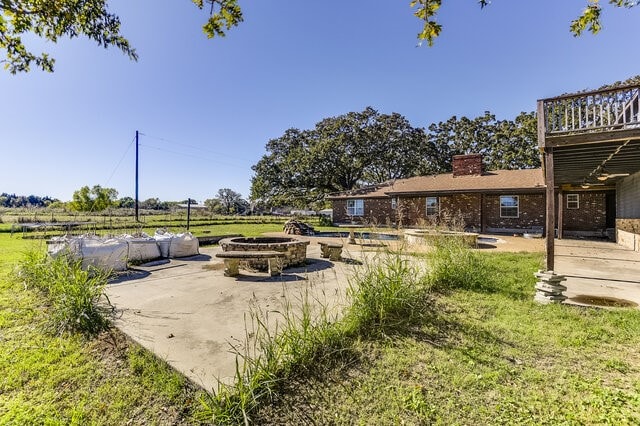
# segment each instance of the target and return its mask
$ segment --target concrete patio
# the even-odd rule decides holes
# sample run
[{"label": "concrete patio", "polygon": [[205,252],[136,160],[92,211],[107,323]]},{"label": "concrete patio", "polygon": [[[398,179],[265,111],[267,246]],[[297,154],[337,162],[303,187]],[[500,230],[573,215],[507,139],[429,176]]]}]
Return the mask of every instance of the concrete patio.
[{"label": "concrete patio", "polygon": [[[214,257],[221,250],[219,246],[200,248],[201,254],[195,257],[161,261],[144,267],[138,267],[108,286],[107,294],[121,314],[115,324],[134,340],[160,357],[197,384],[208,390],[216,389],[218,377],[223,381],[229,381],[235,373],[235,357],[231,345],[242,347],[246,337],[245,326],[252,305],[270,313],[270,319],[276,318],[285,300],[295,303],[308,288],[310,298],[318,298],[326,305],[340,307],[347,284],[347,278],[355,269],[354,263],[332,262],[321,258],[316,237],[307,250],[308,263],[304,267],[287,268],[282,276],[270,277],[265,273],[253,273],[242,270],[238,278],[224,276],[222,262]],[[558,272],[567,276],[567,303],[580,304],[574,298],[583,295],[629,300],[640,305],[640,254],[609,242],[565,239],[556,241],[556,263]],[[521,237],[501,236],[486,236],[488,241],[495,239],[494,244],[483,244],[482,251],[543,251],[543,240],[529,240]],[[345,245],[344,257],[355,261],[374,254],[370,245]]]},{"label": "concrete patio", "polygon": [[563,283],[568,288],[565,294],[569,297],[565,303],[583,304],[577,300],[581,296],[614,298],[631,301],[640,306],[640,253],[623,247],[612,242],[580,239],[556,239],[555,244],[556,249],[555,262],[556,272],[567,277],[567,281]]},{"label": "concrete patio", "polygon": [[[128,274],[108,286],[106,293],[121,315],[115,325],[134,340],[160,357],[197,384],[208,390],[216,389],[218,377],[225,382],[235,374],[235,356],[230,345],[242,346],[245,341],[245,321],[250,322],[249,315],[251,305],[270,312],[273,320],[285,299],[294,303],[308,289],[310,298],[315,297],[330,305],[338,305],[342,299],[352,265],[344,262],[330,262],[320,257],[320,247],[315,243],[308,247],[308,262],[304,267],[287,268],[281,276],[271,277],[266,273],[252,273],[241,269],[240,277],[224,277],[222,260],[214,258],[216,253],[221,251],[220,246],[201,248],[199,256],[157,262],[153,266],[137,267]],[[347,253],[345,257],[359,257],[359,253]]]}]

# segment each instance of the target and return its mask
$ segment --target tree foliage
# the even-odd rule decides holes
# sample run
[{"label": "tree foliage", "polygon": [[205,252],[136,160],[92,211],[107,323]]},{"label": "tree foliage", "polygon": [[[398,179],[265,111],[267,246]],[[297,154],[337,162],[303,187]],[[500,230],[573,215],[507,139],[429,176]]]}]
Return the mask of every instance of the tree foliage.
[{"label": "tree foliage", "polygon": [[85,186],[74,192],[72,201],[70,202],[69,206],[72,210],[79,211],[101,211],[115,205],[115,201],[117,198],[118,192],[112,188],[104,188],[99,185],[95,185],[91,188]]},{"label": "tree foliage", "polygon": [[534,113],[522,113],[513,120],[498,120],[489,111],[473,119],[453,116],[447,121],[431,124],[427,130],[412,127],[408,121],[398,113],[382,114],[370,107],[361,112],[352,112],[320,121],[310,130],[288,129],[283,136],[269,141],[266,146],[267,153],[253,168],[251,199],[266,202],[269,206],[320,207],[325,194],[412,176],[450,172],[452,155],[482,153],[487,170],[540,167],[540,161],[537,146],[537,121]]},{"label": "tree foliage", "polygon": [[[138,60],[138,55],[127,39],[121,34],[119,17],[108,10],[108,0],[0,0],[0,50],[6,51],[6,59],[0,61],[8,71],[14,74],[18,72],[29,71],[33,65],[45,71],[53,72],[55,60],[46,53],[35,54],[27,48],[23,40],[24,34],[32,34],[55,43],[61,38],[85,37],[103,47],[116,47],[133,60]],[[203,27],[204,33],[210,38],[217,36],[225,36],[227,30],[243,21],[242,12],[236,0],[192,0],[196,7],[209,10],[209,18]]]},{"label": "tree foliage", "polygon": [[[442,26],[437,21],[437,13],[442,5],[442,0],[412,0],[409,5],[414,9],[414,15],[424,23],[422,29],[417,38],[421,41],[426,41],[429,46],[432,46],[435,40],[440,34],[442,30]],[[601,20],[602,8],[600,0],[588,0],[586,7],[576,19],[571,22],[570,27],[570,32],[575,36],[579,36],[586,30],[596,35],[602,28]],[[616,7],[631,8],[640,4],[640,0],[608,0],[608,3]],[[476,0],[482,9],[490,4],[490,0]]]},{"label": "tree foliage", "polygon": [[434,151],[426,139],[423,129],[415,128],[399,113],[382,114],[369,106],[361,112],[352,112],[320,121],[310,130],[288,129],[283,136],[269,141],[266,146],[267,154],[252,168],[255,174],[252,180],[251,199],[267,201],[272,206],[288,205],[299,207],[312,206],[321,203],[325,193],[350,189],[365,184],[412,176],[421,170],[423,162],[429,161]]},{"label": "tree foliage", "polygon": [[[118,48],[132,60],[137,60],[137,53],[120,31],[120,17],[108,11],[108,0],[0,0],[0,50],[6,51],[6,59],[0,61],[11,74],[30,70],[32,64],[45,71],[53,71],[55,61],[47,53],[35,54],[28,49],[23,41],[23,35],[32,34],[52,42],[56,42],[63,37],[73,38],[82,36],[94,41],[100,46]],[[209,18],[203,26],[203,31],[209,38],[224,37],[227,31],[240,24],[243,20],[242,10],[237,0],[192,0],[193,5],[208,12]],[[426,41],[430,47],[442,31],[442,25],[437,22],[437,14],[442,5],[442,0],[410,0],[409,5],[418,19],[422,21],[422,28],[418,35],[419,42]],[[579,36],[586,30],[594,34],[598,33],[602,28],[601,21],[602,7],[599,0],[589,0],[585,9],[570,25],[570,30],[575,36]],[[640,4],[640,0],[609,0],[608,3],[616,7],[631,8]],[[477,0],[482,9],[489,4],[488,0]]]},{"label": "tree foliage", "polygon": [[513,120],[497,120],[494,115],[487,111],[483,115],[472,119],[453,116],[445,122],[434,123],[429,126],[428,138],[436,151],[435,162],[426,165],[422,173],[439,173],[451,171],[451,162],[454,155],[477,153],[482,154],[487,170],[532,168],[541,166],[537,144],[537,122],[535,114],[522,112]]},{"label": "tree foliage", "polygon": [[247,201],[242,198],[241,194],[228,188],[223,188],[218,190],[216,197],[217,203],[212,200],[206,200],[205,203],[211,209],[217,208],[220,209],[222,214],[242,214],[247,210],[249,205]]},{"label": "tree foliage", "polygon": [[28,195],[28,196],[4,193],[0,194],[0,207],[15,208],[20,207],[24,207],[28,208],[33,207],[47,207],[54,203],[60,201],[56,199],[48,196],[40,197],[42,196]]}]

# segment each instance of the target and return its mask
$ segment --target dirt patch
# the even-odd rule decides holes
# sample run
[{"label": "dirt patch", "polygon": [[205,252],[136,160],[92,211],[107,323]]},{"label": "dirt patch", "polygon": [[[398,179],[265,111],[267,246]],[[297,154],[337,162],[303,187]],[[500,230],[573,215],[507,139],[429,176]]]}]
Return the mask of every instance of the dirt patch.
[{"label": "dirt patch", "polygon": [[639,305],[637,303],[627,300],[612,297],[598,296],[580,295],[576,295],[578,296],[571,297],[570,300],[577,303],[594,306],[603,307],[636,307]]}]

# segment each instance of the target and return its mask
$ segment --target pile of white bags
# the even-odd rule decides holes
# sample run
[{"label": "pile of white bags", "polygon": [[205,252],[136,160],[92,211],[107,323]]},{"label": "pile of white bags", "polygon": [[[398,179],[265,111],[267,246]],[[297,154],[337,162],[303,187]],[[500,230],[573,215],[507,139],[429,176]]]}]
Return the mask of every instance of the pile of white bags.
[{"label": "pile of white bags", "polygon": [[82,266],[84,270],[91,266],[118,271],[122,271],[127,269],[128,248],[127,242],[114,238],[105,239],[94,236],[87,236],[69,237],[65,236],[63,237],[53,237],[48,246],[48,253],[54,258],[62,254],[68,254],[75,259],[82,260]]},{"label": "pile of white bags", "polygon": [[113,238],[102,238],[94,236],[60,237],[53,237],[48,245],[48,253],[53,257],[66,253],[70,254],[73,258],[82,260],[83,269],[93,266],[116,271],[126,270],[128,262],[134,262],[138,263],[145,262],[161,257],[168,258],[185,257],[199,254],[199,240],[190,233],[175,234],[158,230],[153,238],[145,234],[136,237],[129,235],[125,235]]}]

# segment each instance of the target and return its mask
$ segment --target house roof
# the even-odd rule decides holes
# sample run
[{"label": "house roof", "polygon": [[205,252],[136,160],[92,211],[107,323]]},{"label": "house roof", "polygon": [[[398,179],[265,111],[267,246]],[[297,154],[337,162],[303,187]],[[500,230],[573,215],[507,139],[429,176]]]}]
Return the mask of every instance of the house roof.
[{"label": "house roof", "polygon": [[460,176],[454,177],[452,173],[426,176],[421,176],[397,180],[373,187],[332,194],[327,199],[372,198],[384,198],[389,196],[431,194],[479,192],[485,193],[511,191],[541,192],[546,188],[541,167],[536,169],[508,170],[499,170],[486,172],[481,175]]},{"label": "house roof", "polygon": [[392,184],[392,182],[390,181],[379,184],[347,191],[339,192],[328,194],[326,198],[330,200],[338,199],[361,198],[388,198],[388,196],[384,191],[388,191]]}]

